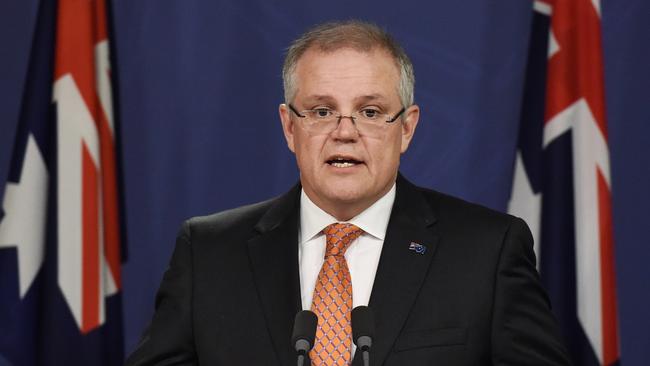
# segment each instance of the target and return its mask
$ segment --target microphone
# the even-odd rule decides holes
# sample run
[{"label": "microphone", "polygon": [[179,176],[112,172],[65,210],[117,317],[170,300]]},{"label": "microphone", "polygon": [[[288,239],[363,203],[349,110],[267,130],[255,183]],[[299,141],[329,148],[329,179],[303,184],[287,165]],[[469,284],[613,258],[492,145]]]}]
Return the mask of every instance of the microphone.
[{"label": "microphone", "polygon": [[372,310],[366,306],[358,306],[352,310],[351,316],[353,336],[354,343],[362,353],[363,361],[364,366],[369,366],[369,352],[372,345],[372,339],[374,336],[374,322]]},{"label": "microphone", "polygon": [[304,310],[297,313],[295,317],[293,332],[291,341],[298,356],[297,363],[298,366],[303,366],[306,354],[310,351],[314,344],[316,330],[318,319],[314,313],[308,310]]}]

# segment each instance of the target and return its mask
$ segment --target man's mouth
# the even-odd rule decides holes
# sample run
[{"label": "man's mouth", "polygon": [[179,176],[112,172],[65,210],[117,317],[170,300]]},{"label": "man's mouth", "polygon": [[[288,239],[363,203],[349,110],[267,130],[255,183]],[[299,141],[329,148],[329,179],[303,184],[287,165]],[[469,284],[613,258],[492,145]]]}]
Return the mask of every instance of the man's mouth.
[{"label": "man's mouth", "polygon": [[334,157],[334,158],[327,160],[326,163],[332,166],[339,168],[346,168],[355,166],[364,162],[357,160],[353,158],[345,157]]}]

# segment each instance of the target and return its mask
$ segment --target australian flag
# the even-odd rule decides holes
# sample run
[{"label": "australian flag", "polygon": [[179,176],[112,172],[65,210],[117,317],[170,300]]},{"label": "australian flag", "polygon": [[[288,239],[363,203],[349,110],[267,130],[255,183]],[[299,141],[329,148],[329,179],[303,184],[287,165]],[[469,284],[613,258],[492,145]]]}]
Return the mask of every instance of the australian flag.
[{"label": "australian flag", "polygon": [[534,6],[534,17],[514,179],[509,211],[526,219],[535,238],[541,276],[551,298],[553,309],[559,321],[574,364],[578,366],[613,365],[620,363],[611,208],[611,184],[608,140],[605,109],[603,59],[601,41],[600,0],[537,0]]},{"label": "australian flag", "polygon": [[116,131],[114,123],[105,0],[59,0],[40,3],[9,174],[3,191],[0,227],[0,365],[26,366],[39,365],[118,365],[123,364],[120,267],[122,260],[116,153]]}]

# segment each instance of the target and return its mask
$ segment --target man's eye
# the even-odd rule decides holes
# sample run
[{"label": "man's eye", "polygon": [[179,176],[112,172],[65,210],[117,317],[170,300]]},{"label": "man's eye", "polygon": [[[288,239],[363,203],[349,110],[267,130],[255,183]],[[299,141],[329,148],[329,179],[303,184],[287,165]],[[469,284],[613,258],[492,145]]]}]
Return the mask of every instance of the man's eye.
[{"label": "man's eye", "polygon": [[372,119],[379,117],[379,111],[372,109],[367,108],[360,111],[361,116],[365,118]]},{"label": "man's eye", "polygon": [[325,118],[331,116],[332,112],[330,109],[324,108],[317,108],[319,109],[314,109],[313,112],[314,116],[320,118]]}]

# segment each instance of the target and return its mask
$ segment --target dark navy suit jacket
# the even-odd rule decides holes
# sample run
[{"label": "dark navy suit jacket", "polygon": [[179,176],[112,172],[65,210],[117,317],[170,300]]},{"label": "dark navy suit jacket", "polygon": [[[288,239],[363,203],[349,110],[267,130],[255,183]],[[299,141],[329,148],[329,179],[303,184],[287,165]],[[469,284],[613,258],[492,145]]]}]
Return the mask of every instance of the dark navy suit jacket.
[{"label": "dark navy suit jacket", "polygon": [[[374,312],[376,331],[370,357],[372,365],[401,366],[436,365],[569,365],[568,357],[536,269],[531,235],[525,223],[520,219],[413,185],[399,175],[396,195],[369,304]],[[157,295],[155,315],[136,350],[129,357],[126,365],[295,365],[296,359],[290,341],[294,317],[301,308],[298,260],[298,238],[300,185],[279,198],[209,216],[193,218],[184,223],[178,237],[175,250]],[[409,248],[411,242],[427,247],[423,255]],[[358,353],[352,365],[362,365]]]}]

